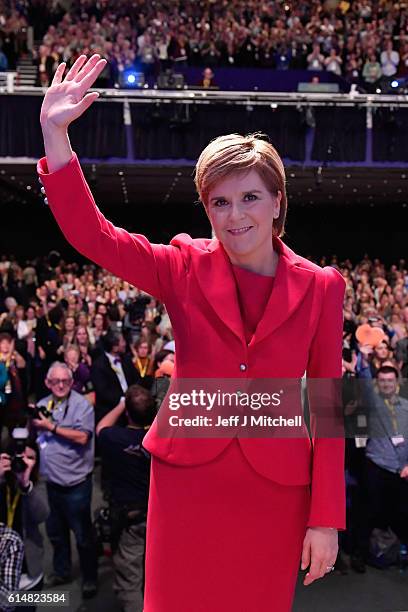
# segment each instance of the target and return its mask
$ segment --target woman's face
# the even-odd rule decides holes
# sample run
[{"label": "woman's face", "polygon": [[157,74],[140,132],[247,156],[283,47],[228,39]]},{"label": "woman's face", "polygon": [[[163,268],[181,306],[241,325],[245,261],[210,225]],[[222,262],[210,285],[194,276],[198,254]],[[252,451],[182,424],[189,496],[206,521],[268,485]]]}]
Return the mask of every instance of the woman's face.
[{"label": "woman's face", "polygon": [[140,358],[144,358],[147,357],[149,351],[149,347],[148,343],[144,342],[140,344],[137,350],[138,355]]},{"label": "woman's face", "polygon": [[102,315],[98,313],[98,314],[95,315],[94,322],[96,328],[102,329],[104,320]]},{"label": "woman's face", "polygon": [[251,170],[245,174],[239,173],[233,175],[218,182],[209,192],[206,210],[216,236],[223,245],[233,263],[242,263],[253,258],[270,252],[272,244],[272,227],[274,218],[279,216],[281,193],[273,195],[255,170]]},{"label": "woman's face", "polygon": [[86,344],[88,339],[87,330],[83,327],[79,327],[76,334],[76,338],[78,343],[81,344]]},{"label": "woman's face", "polygon": [[86,313],[81,312],[78,316],[78,325],[84,326],[86,327],[88,323],[88,318],[86,314]]},{"label": "woman's face", "polygon": [[389,350],[387,344],[383,342],[382,342],[375,347],[375,355],[380,359],[385,359],[389,357]]},{"label": "woman's face", "polygon": [[70,332],[74,331],[75,327],[75,319],[71,317],[67,317],[67,318],[65,322],[65,328],[66,332]]}]

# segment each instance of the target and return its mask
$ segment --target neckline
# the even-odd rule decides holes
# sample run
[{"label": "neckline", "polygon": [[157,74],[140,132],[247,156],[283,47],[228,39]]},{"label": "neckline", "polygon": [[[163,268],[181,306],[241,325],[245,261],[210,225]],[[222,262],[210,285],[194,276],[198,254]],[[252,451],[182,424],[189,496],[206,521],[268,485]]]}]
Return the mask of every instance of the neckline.
[{"label": "neckline", "polygon": [[233,270],[238,272],[241,273],[241,272],[245,274],[246,273],[249,275],[251,275],[265,279],[274,279],[276,275],[267,275],[252,271],[234,264],[232,264],[232,266]]}]

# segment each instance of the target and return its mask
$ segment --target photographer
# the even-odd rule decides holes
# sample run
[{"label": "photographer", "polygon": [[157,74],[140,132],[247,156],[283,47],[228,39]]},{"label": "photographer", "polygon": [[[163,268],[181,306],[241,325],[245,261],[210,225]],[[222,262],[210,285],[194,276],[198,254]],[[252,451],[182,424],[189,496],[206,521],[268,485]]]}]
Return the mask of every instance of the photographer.
[{"label": "photographer", "polygon": [[[0,454],[0,522],[4,523],[20,535],[24,544],[24,557],[21,576],[19,584],[16,588],[28,591],[41,591],[43,584],[43,567],[44,549],[42,536],[39,529],[39,525],[46,520],[49,510],[44,492],[37,483],[38,477],[38,448],[33,441],[28,440],[28,430],[20,429],[13,432],[13,439],[9,444],[6,452]],[[16,440],[14,436],[16,431],[23,434],[22,438]],[[35,607],[29,607],[24,610],[35,610]]]},{"label": "photographer", "polygon": [[[153,401],[150,392],[139,385],[133,385],[128,388],[124,399],[99,422],[96,431],[103,459],[110,468],[111,509],[112,525],[112,544],[115,573],[114,590],[125,612],[141,612],[143,607],[145,538],[146,538],[146,518],[148,497],[150,462],[150,455],[141,445],[147,430],[153,419]],[[115,423],[126,412],[127,426],[122,428]]]},{"label": "photographer", "polygon": [[50,512],[47,522],[47,533],[54,549],[54,573],[46,581],[47,586],[57,586],[71,582],[70,529],[75,534],[83,582],[82,587],[82,594],[85,599],[96,595],[97,559],[91,519],[92,475],[94,464],[94,415],[93,408],[83,396],[72,390],[73,379],[72,372],[65,363],[56,362],[49,367],[45,383],[52,393],[39,402],[32,422],[39,432],[38,440],[41,456],[41,472],[46,482]]}]

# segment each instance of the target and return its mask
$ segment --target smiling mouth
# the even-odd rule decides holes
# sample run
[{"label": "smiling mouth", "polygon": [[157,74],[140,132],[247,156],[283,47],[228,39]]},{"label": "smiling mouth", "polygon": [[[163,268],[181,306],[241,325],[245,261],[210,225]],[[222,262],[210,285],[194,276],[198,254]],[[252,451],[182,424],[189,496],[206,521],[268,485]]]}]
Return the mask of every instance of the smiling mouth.
[{"label": "smiling mouth", "polygon": [[245,227],[236,229],[232,229],[226,230],[233,235],[240,235],[245,233],[250,230],[253,226],[249,226]]}]

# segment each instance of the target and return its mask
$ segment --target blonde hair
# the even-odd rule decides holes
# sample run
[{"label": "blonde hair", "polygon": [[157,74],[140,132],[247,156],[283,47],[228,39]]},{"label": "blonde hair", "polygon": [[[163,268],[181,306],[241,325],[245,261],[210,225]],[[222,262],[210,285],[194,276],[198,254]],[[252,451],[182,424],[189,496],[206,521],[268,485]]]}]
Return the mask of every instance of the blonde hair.
[{"label": "blonde hair", "polygon": [[218,182],[233,173],[246,172],[252,169],[256,170],[270,191],[276,196],[278,191],[282,193],[279,216],[274,222],[272,230],[274,235],[283,237],[287,208],[286,182],[284,165],[277,151],[267,139],[266,135],[258,132],[244,136],[236,133],[218,137],[212,140],[205,148],[200,155],[195,168],[194,180],[197,192],[202,203],[206,207],[209,192]]}]

